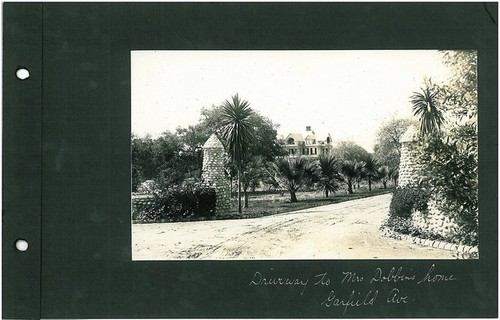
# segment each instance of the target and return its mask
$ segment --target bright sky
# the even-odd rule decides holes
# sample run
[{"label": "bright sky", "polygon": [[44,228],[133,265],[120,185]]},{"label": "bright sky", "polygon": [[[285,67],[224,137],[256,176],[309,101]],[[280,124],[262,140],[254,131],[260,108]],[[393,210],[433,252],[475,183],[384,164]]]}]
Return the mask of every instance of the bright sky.
[{"label": "bright sky", "polygon": [[141,136],[149,133],[154,137],[167,130],[174,132],[178,126],[186,127],[199,121],[201,108],[220,104],[236,93],[249,102],[251,107],[280,125],[278,133],[286,135],[291,132],[305,132],[305,126],[311,126],[313,130],[330,133],[334,141],[348,139],[353,140],[371,152],[377,131],[382,123],[393,117],[412,117],[409,95],[421,88],[424,77],[431,77],[434,82],[446,79],[448,72],[442,63],[438,52],[429,50],[371,51],[224,51],[131,51],[132,117],[132,132]]}]

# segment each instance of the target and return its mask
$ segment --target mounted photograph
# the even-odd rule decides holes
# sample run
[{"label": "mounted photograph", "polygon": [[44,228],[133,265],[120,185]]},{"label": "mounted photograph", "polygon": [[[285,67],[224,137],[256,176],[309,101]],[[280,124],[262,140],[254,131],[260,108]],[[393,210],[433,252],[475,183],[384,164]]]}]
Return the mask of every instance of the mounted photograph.
[{"label": "mounted photograph", "polygon": [[162,50],[131,50],[131,202],[132,260],[244,260],[379,259],[479,259],[477,51],[419,50]]}]

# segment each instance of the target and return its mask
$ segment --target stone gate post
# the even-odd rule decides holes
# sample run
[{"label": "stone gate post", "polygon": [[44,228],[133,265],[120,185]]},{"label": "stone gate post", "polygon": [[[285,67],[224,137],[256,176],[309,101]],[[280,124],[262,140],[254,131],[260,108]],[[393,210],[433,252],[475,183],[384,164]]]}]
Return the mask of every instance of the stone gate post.
[{"label": "stone gate post", "polygon": [[217,197],[216,204],[216,214],[219,215],[228,213],[230,209],[230,192],[229,183],[226,177],[224,167],[224,159],[225,151],[222,144],[215,134],[212,134],[203,146],[203,156],[202,179],[204,183],[215,188]]},{"label": "stone gate post", "polygon": [[418,131],[414,126],[410,126],[400,140],[401,144],[401,155],[399,169],[399,182],[398,184],[400,187],[416,185],[419,179],[419,172],[421,165],[417,163],[417,151],[415,147],[416,142],[418,138]]}]

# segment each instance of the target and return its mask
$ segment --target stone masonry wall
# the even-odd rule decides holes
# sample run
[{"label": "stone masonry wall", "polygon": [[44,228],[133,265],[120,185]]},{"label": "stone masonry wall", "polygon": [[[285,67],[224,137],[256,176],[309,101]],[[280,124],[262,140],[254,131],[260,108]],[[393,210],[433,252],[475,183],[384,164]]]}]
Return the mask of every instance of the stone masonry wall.
[{"label": "stone masonry wall", "polygon": [[216,191],[217,200],[216,201],[216,214],[219,215],[228,213],[230,209],[230,192],[229,183],[226,177],[224,167],[224,156],[225,152],[222,144],[215,134],[211,134],[213,135],[207,140],[203,146],[203,156],[202,179],[206,185],[214,187]]},{"label": "stone masonry wall", "polygon": [[[417,156],[416,141],[418,139],[416,127],[410,127],[404,135],[401,140],[402,145],[399,172],[399,185],[400,187],[417,185],[419,178],[419,172],[423,166],[416,161]],[[441,235],[446,237],[453,235],[454,230],[457,226],[456,222],[443,214],[438,208],[435,199],[433,199],[431,194],[431,198],[428,203],[428,208],[427,212],[421,212],[417,211],[412,213],[412,219],[414,226],[423,231]]]}]

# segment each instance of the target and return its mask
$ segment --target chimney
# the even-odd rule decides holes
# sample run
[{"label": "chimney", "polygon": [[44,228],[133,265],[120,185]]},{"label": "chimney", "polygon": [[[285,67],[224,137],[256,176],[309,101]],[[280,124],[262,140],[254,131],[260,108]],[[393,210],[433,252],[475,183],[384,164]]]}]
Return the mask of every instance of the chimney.
[{"label": "chimney", "polygon": [[306,126],[306,131],[309,132],[311,131],[311,126]]}]

